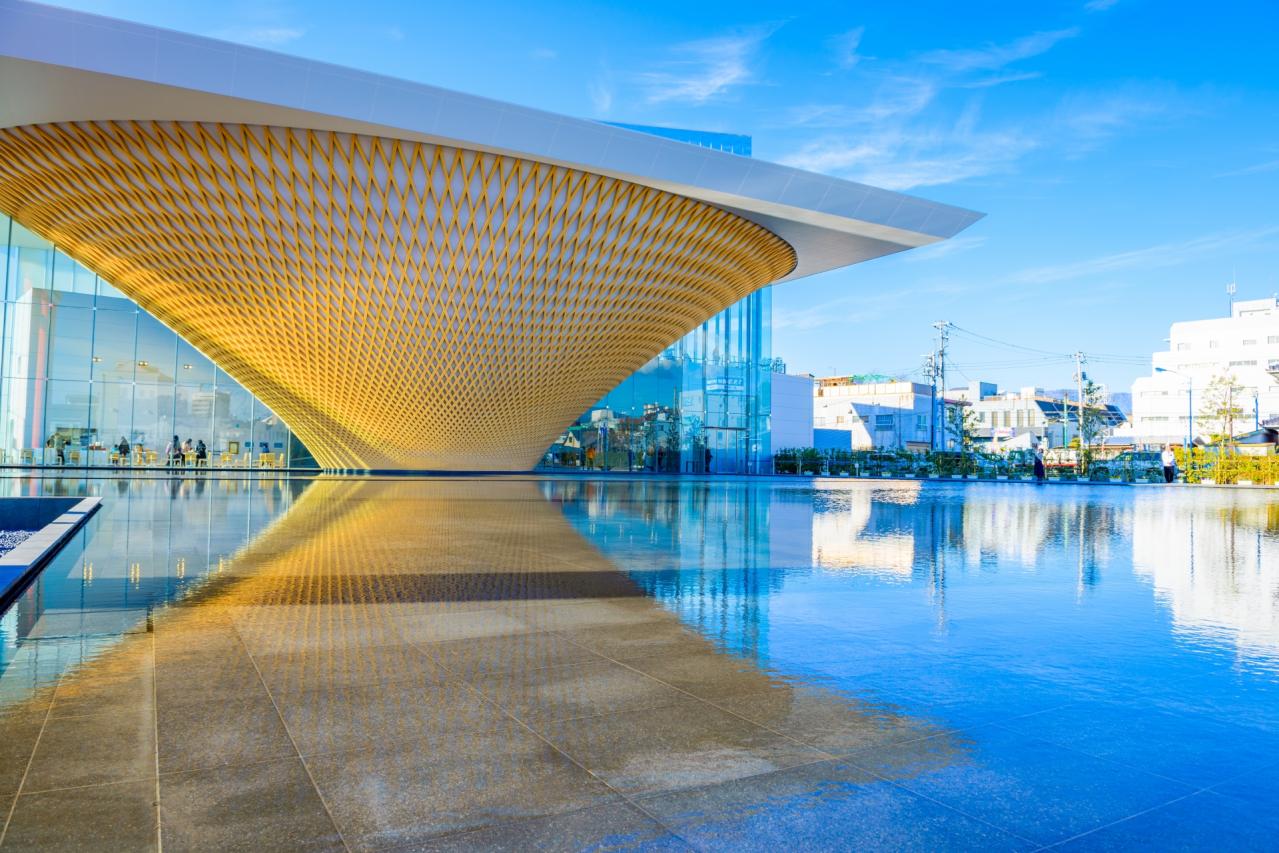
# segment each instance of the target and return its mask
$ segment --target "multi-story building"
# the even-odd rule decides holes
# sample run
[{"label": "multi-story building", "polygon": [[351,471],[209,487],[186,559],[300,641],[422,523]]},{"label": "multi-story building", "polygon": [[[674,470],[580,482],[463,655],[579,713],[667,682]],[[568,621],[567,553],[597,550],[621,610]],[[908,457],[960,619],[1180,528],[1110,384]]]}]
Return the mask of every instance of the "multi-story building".
[{"label": "multi-story building", "polygon": [[[1072,443],[1079,435],[1079,405],[1068,397],[1047,395],[1041,388],[1025,387],[1016,392],[999,392],[995,383],[975,381],[966,389],[952,390],[947,394],[970,403],[974,436],[981,441],[1001,444],[1025,436],[1024,446],[1064,447]],[[1126,421],[1126,416],[1116,404],[1088,407],[1097,420],[1099,428],[1104,434]]]},{"label": "multi-story building", "polygon": [[1181,443],[1221,431],[1222,425],[1213,422],[1204,408],[1210,383],[1221,377],[1232,377],[1243,390],[1237,404],[1244,414],[1233,426],[1236,434],[1252,431],[1258,426],[1279,419],[1279,298],[1271,298],[1234,302],[1230,317],[1172,323],[1167,350],[1152,354],[1152,375],[1136,379],[1132,386],[1132,437],[1136,443],[1152,444],[1170,442]]},{"label": "multi-story building", "polygon": [[934,447],[949,446],[943,423],[934,424],[935,397],[931,385],[881,376],[854,375],[819,378],[814,389],[814,429],[819,438],[818,447],[862,449],[900,449],[924,451]]}]

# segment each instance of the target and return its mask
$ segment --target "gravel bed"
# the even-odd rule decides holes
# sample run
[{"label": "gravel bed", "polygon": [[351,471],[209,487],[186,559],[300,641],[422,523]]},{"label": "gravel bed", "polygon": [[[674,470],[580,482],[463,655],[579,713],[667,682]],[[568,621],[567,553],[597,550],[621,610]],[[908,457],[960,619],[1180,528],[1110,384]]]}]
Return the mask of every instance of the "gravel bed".
[{"label": "gravel bed", "polygon": [[2,556],[16,547],[32,535],[33,531],[14,531],[0,530],[0,556]]}]

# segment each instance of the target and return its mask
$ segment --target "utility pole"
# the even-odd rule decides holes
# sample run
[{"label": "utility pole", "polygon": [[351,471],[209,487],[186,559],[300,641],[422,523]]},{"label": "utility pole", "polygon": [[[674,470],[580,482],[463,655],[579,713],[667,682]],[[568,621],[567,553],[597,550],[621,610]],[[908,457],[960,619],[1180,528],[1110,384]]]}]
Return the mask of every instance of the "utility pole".
[{"label": "utility pole", "polygon": [[1232,270],[1232,281],[1226,285],[1226,290],[1228,297],[1229,311],[1227,317],[1233,317],[1233,305],[1234,297],[1237,291],[1236,278]]},{"label": "utility pole", "polygon": [[929,443],[931,450],[936,450],[936,425],[935,421],[937,406],[937,366],[936,353],[929,353],[924,356],[925,360],[924,369],[930,383]]},{"label": "utility pole", "polygon": [[1082,469],[1083,456],[1085,436],[1084,425],[1083,372],[1082,366],[1085,361],[1084,354],[1080,351],[1075,351],[1074,356],[1076,363],[1077,397],[1077,406],[1079,437],[1080,463],[1078,467]]},{"label": "utility pole", "polygon": [[[939,321],[932,324],[938,332],[938,337],[936,361],[936,375],[940,383],[940,396],[936,391],[936,381],[934,385],[934,402],[939,405],[941,421],[941,437],[942,449],[945,450],[946,436],[946,427],[945,423],[946,407],[945,395],[946,385],[946,352],[950,325],[949,321]],[[936,422],[938,417],[938,409],[934,408],[932,419]]]}]

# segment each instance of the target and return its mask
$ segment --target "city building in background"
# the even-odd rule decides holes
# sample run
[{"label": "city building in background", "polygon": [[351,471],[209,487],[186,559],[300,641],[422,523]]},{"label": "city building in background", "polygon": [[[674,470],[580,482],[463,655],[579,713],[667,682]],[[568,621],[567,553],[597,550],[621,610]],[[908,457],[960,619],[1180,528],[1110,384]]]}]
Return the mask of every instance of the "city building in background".
[{"label": "city building in background", "polygon": [[[1043,446],[1051,448],[1067,447],[1079,437],[1079,404],[1065,394],[1049,395],[1042,388],[1024,387],[1017,391],[1000,392],[995,383],[974,381],[967,388],[950,390],[947,395],[970,404],[972,432],[975,438],[996,448],[1010,449]],[[1090,407],[1098,425],[1100,434],[1104,435],[1127,421],[1126,416],[1116,403]]]},{"label": "city building in background", "polygon": [[1212,382],[1232,376],[1240,389],[1235,403],[1242,413],[1233,426],[1236,434],[1254,431],[1259,427],[1279,425],[1279,298],[1270,298],[1233,302],[1230,317],[1172,323],[1168,349],[1152,354],[1152,374],[1133,381],[1131,435],[1135,444],[1185,443],[1192,439],[1191,420],[1193,416],[1193,439],[1199,439],[1219,429],[1205,410]]},{"label": "city building in background", "polygon": [[785,373],[785,364],[775,360],[770,389],[770,440],[772,453],[788,449],[814,447],[814,410],[812,402],[815,379],[808,375],[797,375]]},{"label": "city building in background", "polygon": [[[259,465],[263,452],[289,465],[291,434],[275,414],[196,349],[106,282],[19,224],[0,213],[0,279],[3,283],[3,301],[0,305],[0,464],[160,464],[172,436],[204,443],[211,461]],[[122,441],[130,446],[130,459],[111,459]]]},{"label": "city building in background", "polygon": [[[949,449],[953,444],[942,423],[934,423],[936,407],[933,388],[927,384],[877,375],[851,375],[820,378],[816,380],[813,399],[815,440],[817,449],[859,450],[874,449],[924,451],[931,449]],[[947,408],[958,404],[954,401],[946,400]]]}]

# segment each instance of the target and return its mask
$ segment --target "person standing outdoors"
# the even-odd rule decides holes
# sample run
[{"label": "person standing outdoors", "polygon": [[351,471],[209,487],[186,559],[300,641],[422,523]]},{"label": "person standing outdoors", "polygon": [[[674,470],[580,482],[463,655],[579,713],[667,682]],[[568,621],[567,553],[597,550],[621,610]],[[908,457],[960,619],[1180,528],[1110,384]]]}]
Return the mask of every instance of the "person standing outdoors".
[{"label": "person standing outdoors", "polygon": [[1034,476],[1037,483],[1044,483],[1046,476],[1046,472],[1044,458],[1042,448],[1037,446],[1033,452],[1033,458]]},{"label": "person standing outdoors", "polygon": [[1161,461],[1165,483],[1170,484],[1174,482],[1176,477],[1176,459],[1172,444],[1168,444],[1161,453]]}]

